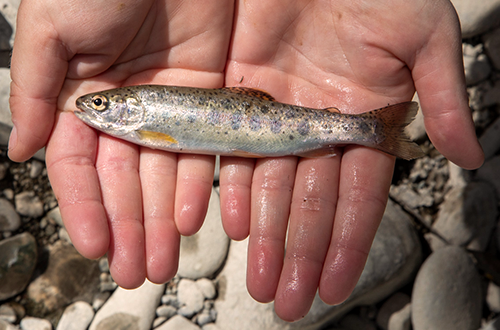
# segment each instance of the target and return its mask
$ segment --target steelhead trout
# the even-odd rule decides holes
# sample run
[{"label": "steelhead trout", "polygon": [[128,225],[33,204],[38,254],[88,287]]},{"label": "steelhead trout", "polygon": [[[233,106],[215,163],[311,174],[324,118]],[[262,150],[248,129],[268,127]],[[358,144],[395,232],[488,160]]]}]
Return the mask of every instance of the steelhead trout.
[{"label": "steelhead trout", "polygon": [[75,111],[75,115],[90,126],[108,134],[143,146],[175,152],[250,157],[275,157],[289,155],[308,157],[326,157],[335,155],[335,147],[350,144],[356,144],[374,148],[407,160],[423,156],[423,151],[405,135],[405,127],[412,121],[418,110],[418,103],[408,102],[392,105],[360,114],[342,114],[336,108],[314,109],[277,102],[271,95],[255,89],[236,87],[212,89],[151,85],[141,85],[120,88],[84,95],[77,99],[76,105],[80,111]]}]

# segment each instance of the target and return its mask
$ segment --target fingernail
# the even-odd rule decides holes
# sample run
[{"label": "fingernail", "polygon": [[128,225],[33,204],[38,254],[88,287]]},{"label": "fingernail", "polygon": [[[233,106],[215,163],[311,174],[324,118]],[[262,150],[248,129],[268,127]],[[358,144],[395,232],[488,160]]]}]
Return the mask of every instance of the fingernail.
[{"label": "fingernail", "polygon": [[13,126],[13,127],[10,134],[8,148],[9,151],[15,149],[15,148],[17,144],[17,130],[15,126]]}]

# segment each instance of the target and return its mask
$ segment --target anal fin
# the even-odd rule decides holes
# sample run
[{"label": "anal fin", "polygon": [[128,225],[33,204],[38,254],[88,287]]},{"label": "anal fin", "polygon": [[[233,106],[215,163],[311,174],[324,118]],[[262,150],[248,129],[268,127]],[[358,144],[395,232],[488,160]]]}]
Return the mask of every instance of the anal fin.
[{"label": "anal fin", "polygon": [[169,144],[177,144],[178,142],[176,139],[169,135],[164,133],[151,131],[140,130],[136,131],[136,132],[138,136],[141,140],[145,140],[153,142],[157,142],[161,141],[166,142]]},{"label": "anal fin", "polygon": [[318,149],[303,151],[305,152],[300,152],[296,153],[296,155],[301,157],[308,158],[328,158],[336,156],[337,154],[336,149],[339,147],[336,145],[327,145]]}]

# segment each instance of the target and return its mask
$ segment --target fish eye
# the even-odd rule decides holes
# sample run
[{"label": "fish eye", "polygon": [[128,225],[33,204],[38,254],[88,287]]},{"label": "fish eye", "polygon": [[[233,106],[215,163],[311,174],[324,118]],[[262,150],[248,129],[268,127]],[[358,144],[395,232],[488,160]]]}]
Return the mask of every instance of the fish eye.
[{"label": "fish eye", "polygon": [[91,98],[92,106],[95,110],[100,111],[106,110],[108,106],[108,98],[103,95],[96,95]]}]

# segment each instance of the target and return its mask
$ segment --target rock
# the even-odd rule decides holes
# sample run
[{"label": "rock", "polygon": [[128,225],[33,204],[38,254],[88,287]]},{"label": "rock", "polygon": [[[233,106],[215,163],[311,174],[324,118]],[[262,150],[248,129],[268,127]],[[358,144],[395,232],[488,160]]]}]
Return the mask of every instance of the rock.
[{"label": "rock", "polygon": [[61,215],[59,206],[56,207],[47,212],[47,218],[48,218],[58,224],[59,226],[64,227],[64,226]]},{"label": "rock", "polygon": [[21,0],[0,0],[0,12],[2,15],[6,20],[11,28],[12,32],[10,39],[10,48],[12,48],[13,44],[16,26],[16,21],[17,11],[19,7],[20,3]]},{"label": "rock", "polygon": [[451,0],[454,6],[460,19],[463,38],[469,38],[478,35],[494,28],[499,25],[500,19],[500,2],[497,0],[482,0],[479,6],[477,2],[469,0]]},{"label": "rock", "polygon": [[500,86],[498,82],[489,80],[480,83],[474,86],[468,88],[469,98],[469,104],[471,108],[477,111],[485,108],[496,105],[500,103],[500,96],[498,92]]},{"label": "rock", "polygon": [[182,316],[190,317],[199,312],[203,309],[204,296],[202,292],[199,288],[194,281],[187,279],[181,279],[178,286],[178,291],[177,296],[181,307],[179,310],[179,314],[184,315]]},{"label": "rock", "polygon": [[500,148],[500,116],[492,124],[488,126],[479,139],[479,141],[483,149],[485,155],[485,159],[487,160],[494,156]]},{"label": "rock", "polygon": [[67,244],[62,241],[59,241],[52,246],[49,246],[48,253],[48,264],[44,273],[29,284],[27,292],[31,303],[37,306],[35,317],[36,315],[42,317],[64,306],[80,300],[91,303],[94,295],[98,293],[99,276],[100,272],[98,266],[97,261],[89,260],[81,256],[72,245]]},{"label": "rock", "polygon": [[[401,329],[410,330],[410,297],[404,293],[398,292],[392,296],[381,306],[379,311],[377,315],[376,322],[378,326],[384,330],[390,330]],[[401,313],[407,314],[407,319],[406,317],[402,317]]]},{"label": "rock", "polygon": [[91,305],[86,302],[79,301],[72,304],[65,309],[63,314],[57,326],[56,330],[86,330],[91,321],[94,316],[94,311]]},{"label": "rock", "polygon": [[340,325],[342,329],[349,330],[357,330],[361,329],[368,330],[376,330],[376,327],[374,323],[358,315],[354,314],[348,314],[340,320],[339,325]]},{"label": "rock", "polygon": [[[480,251],[484,251],[488,245],[491,235],[496,224],[498,214],[497,209],[497,200],[493,186],[487,182],[470,182],[465,188],[452,188],[446,195],[445,200],[441,205],[435,222],[432,227],[435,232],[445,239],[450,244],[458,246],[466,247],[471,250]],[[433,251],[445,247],[446,243],[436,236],[430,233],[427,237]]]},{"label": "rock", "polygon": [[27,316],[28,317],[23,318],[20,323],[20,326],[22,330],[52,330],[52,326],[50,322],[47,320],[39,318]]},{"label": "rock", "polygon": [[7,304],[4,304],[0,306],[0,320],[2,320],[11,323],[15,323],[17,320],[17,316],[15,310],[11,306]]},{"label": "rock", "polygon": [[246,266],[247,240],[240,242],[231,241],[231,246],[225,266],[217,278],[219,285],[219,292],[214,304],[218,314],[215,324],[222,330],[233,329],[237,323],[241,330],[250,329],[305,329],[318,329],[328,323],[341,317],[356,306],[372,304],[379,301],[410,281],[421,262],[421,249],[419,239],[412,227],[410,218],[400,207],[389,201],[384,217],[375,238],[362,275],[351,296],[343,304],[336,306],[330,306],[324,303],[316,296],[311,309],[304,319],[294,323],[287,323],[279,319],[274,312],[272,304],[261,304],[254,301],[248,293],[246,287]]},{"label": "rock", "polygon": [[500,27],[483,35],[482,40],[483,38],[484,46],[485,50],[495,69],[500,70]]},{"label": "rock", "polygon": [[500,318],[495,318],[486,324],[482,327],[481,326],[480,330],[499,330],[500,328]]},{"label": "rock", "polygon": [[149,330],[155,317],[155,310],[159,303],[164,290],[165,285],[160,285],[154,284],[146,280],[142,286],[134,290],[126,290],[118,287],[108,300],[96,314],[94,319],[90,325],[89,330],[111,330],[122,329]]},{"label": "rock", "polygon": [[203,277],[211,277],[221,266],[226,257],[229,245],[229,239],[225,233],[221,221],[219,196],[213,189],[212,191],[207,214],[203,225],[198,233],[189,237],[182,236],[181,241],[180,258],[178,272],[178,276],[191,279],[197,279]]},{"label": "rock", "polygon": [[0,232],[5,231],[15,231],[19,228],[21,224],[21,220],[19,215],[16,211],[12,204],[6,199],[0,198]]},{"label": "rock", "polygon": [[434,200],[430,194],[420,194],[414,190],[410,185],[405,184],[397,185],[391,185],[390,189],[390,193],[391,197],[395,198],[398,202],[412,209],[415,209],[419,207],[429,207],[434,204]]},{"label": "rock", "polygon": [[43,205],[42,201],[36,196],[34,191],[27,191],[19,193],[15,197],[16,209],[18,213],[24,216],[35,218],[42,216],[44,212]]},{"label": "rock", "polygon": [[164,317],[165,319],[169,319],[175,315],[177,314],[177,310],[175,307],[166,305],[160,305],[156,310],[156,315],[159,317]]},{"label": "rock", "polygon": [[463,47],[464,49],[463,54],[466,82],[468,86],[474,85],[486,79],[490,75],[492,70],[487,57],[483,52],[483,48],[481,44],[474,47],[465,43]]},{"label": "rock", "polygon": [[487,289],[486,302],[490,311],[495,313],[499,313],[500,311],[500,287],[494,283],[495,282],[490,281]]},{"label": "rock", "polygon": [[216,325],[213,323],[209,323],[205,325],[202,328],[202,330],[220,330],[220,328]]},{"label": "rock", "polygon": [[463,249],[455,246],[449,246],[433,252],[423,264],[417,275],[413,288],[412,301],[412,322],[414,330],[452,329],[457,330],[472,330],[480,328],[482,308],[482,294],[480,278],[471,259]]},{"label": "rock", "polygon": [[161,325],[157,328],[154,330],[180,330],[178,329],[187,330],[200,330],[200,328],[196,325],[184,317],[180,315],[176,315],[166,322]]},{"label": "rock", "polygon": [[206,299],[214,299],[216,295],[216,289],[214,283],[210,280],[206,278],[201,278],[196,281],[196,284]]},{"label": "rock", "polygon": [[18,330],[19,328],[10,323],[0,319],[0,330]]},{"label": "rock", "polygon": [[35,239],[30,233],[23,233],[13,237],[1,240],[0,243],[0,301],[15,296],[24,290],[28,284],[33,274],[37,260],[37,247]]},{"label": "rock", "polygon": [[495,187],[497,199],[500,197],[500,176],[497,174],[500,173],[500,156],[495,156],[483,164],[483,166],[477,170],[476,175],[476,179],[491,183]]},{"label": "rock", "polygon": [[[10,75],[10,71],[8,68],[4,68],[0,67],[0,131],[0,144],[7,145],[11,130],[12,126],[11,116],[9,103],[10,91],[10,81],[11,83]],[[0,56],[1,58],[1,51]]]},{"label": "rock", "polygon": [[30,178],[34,179],[35,178],[36,178],[42,173],[44,166],[40,161],[34,160],[33,160],[30,165],[31,165],[30,172]]}]

